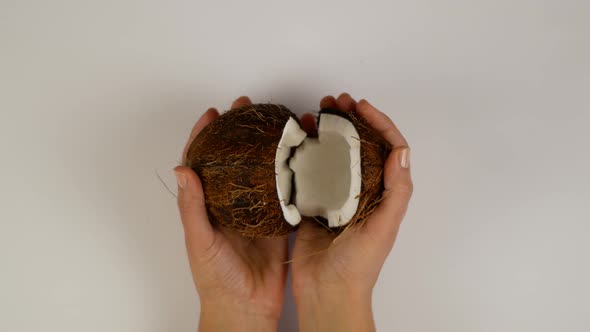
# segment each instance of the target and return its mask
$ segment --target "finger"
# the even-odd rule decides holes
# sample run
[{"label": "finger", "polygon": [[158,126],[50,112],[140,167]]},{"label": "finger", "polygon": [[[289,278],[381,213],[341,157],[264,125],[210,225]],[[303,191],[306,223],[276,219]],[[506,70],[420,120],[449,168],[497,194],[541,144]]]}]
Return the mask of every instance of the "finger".
[{"label": "finger", "polygon": [[406,213],[413,191],[413,184],[411,179],[410,164],[410,149],[406,146],[401,146],[393,149],[386,161],[384,168],[384,188],[382,200],[377,208],[369,218],[366,223],[365,231],[369,234],[371,238],[385,238],[387,243],[393,244],[398,229]]},{"label": "finger", "polygon": [[238,98],[232,103],[231,109],[234,109],[239,108],[246,105],[251,105],[252,103],[249,97],[245,96],[242,96]]},{"label": "finger", "polygon": [[301,123],[302,129],[309,135],[307,136],[317,137],[317,121],[314,115],[310,113],[304,113],[301,118]]},{"label": "finger", "polygon": [[373,128],[379,132],[383,137],[385,139],[394,146],[407,146],[408,144],[402,134],[389,117],[377,109],[367,101],[363,99],[356,106],[357,113]]},{"label": "finger", "polygon": [[209,221],[206,210],[204,193],[201,182],[196,173],[192,171],[189,167],[179,166],[174,169],[178,184],[178,206],[185,234],[187,245],[191,247],[191,250],[196,250],[195,254],[203,253],[213,244],[215,236],[215,232]]},{"label": "finger", "polygon": [[320,102],[320,109],[337,109],[338,107],[336,101],[336,99],[332,96],[325,96]]},{"label": "finger", "polygon": [[338,98],[336,101],[337,107],[340,111],[345,112],[350,112],[354,111],[357,103],[356,102],[348,93],[342,93]]},{"label": "finger", "polygon": [[195,124],[189,136],[189,138],[183,150],[182,160],[185,164],[188,150],[193,141],[196,137],[202,130],[204,128],[218,117],[219,117],[219,112],[214,108],[210,108],[203,114]]}]

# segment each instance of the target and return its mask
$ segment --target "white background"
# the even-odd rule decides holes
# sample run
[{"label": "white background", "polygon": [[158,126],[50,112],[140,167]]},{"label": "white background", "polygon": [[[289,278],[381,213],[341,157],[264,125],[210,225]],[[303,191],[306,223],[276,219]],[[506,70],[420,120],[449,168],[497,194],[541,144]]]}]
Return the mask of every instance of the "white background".
[{"label": "white background", "polygon": [[[248,94],[257,102],[281,102],[297,112],[317,110],[321,96],[347,91],[355,97],[366,97],[392,117],[411,143],[416,193],[396,245],[384,267],[374,293],[374,314],[379,331],[560,331],[590,331],[590,174],[590,2],[583,0],[321,1],[52,1],[0,0],[0,331],[195,331],[198,318],[198,302],[191,281],[174,199],[155,176],[156,169],[170,185],[175,186],[170,170],[178,162],[180,150],[195,120],[211,105],[225,110],[236,96]],[[288,298],[280,331],[296,331],[296,317]]]}]

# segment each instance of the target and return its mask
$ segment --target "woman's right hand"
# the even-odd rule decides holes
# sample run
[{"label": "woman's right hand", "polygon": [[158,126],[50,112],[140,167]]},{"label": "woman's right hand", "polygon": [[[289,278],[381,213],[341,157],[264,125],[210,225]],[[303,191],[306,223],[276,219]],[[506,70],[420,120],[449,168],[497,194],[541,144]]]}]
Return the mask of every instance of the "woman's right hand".
[{"label": "woman's right hand", "polygon": [[[371,331],[375,329],[371,310],[371,294],[382,266],[394,244],[400,225],[405,214],[413,191],[409,160],[410,152],[407,142],[391,120],[364,99],[357,103],[349,94],[342,94],[336,99],[330,95],[322,99],[319,107],[337,109],[343,112],[355,112],[386,139],[394,148],[386,160],[384,168],[384,187],[383,198],[378,207],[365,222],[349,227],[339,235],[328,233],[323,227],[310,223],[302,223],[297,233],[293,251],[292,271],[293,277],[293,290],[298,310],[301,331]],[[314,115],[304,114],[301,120],[304,128],[308,133],[313,133],[317,130]]]},{"label": "woman's right hand", "polygon": [[[189,166],[179,166],[174,169],[178,180],[178,204],[185,235],[186,246],[191,269],[201,305],[201,313],[199,323],[199,331],[276,331],[282,306],[287,270],[286,264],[288,245],[286,236],[271,238],[249,238],[228,229],[211,225],[207,213],[202,185],[198,176]],[[188,149],[199,132],[218,117],[219,113],[214,109],[209,109],[195,125],[183,153],[183,163],[185,163]],[[232,109],[251,104],[250,98],[242,97],[233,102]]]}]

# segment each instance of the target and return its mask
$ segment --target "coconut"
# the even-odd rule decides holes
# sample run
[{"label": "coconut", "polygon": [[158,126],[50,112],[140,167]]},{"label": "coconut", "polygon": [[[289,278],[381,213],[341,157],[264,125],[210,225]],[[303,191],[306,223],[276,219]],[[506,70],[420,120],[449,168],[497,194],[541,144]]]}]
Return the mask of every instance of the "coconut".
[{"label": "coconut", "polygon": [[189,147],[186,164],[198,174],[202,182],[208,215],[211,222],[237,231],[245,236],[256,237],[279,236],[295,230],[302,220],[317,222],[336,232],[365,219],[379,202],[383,188],[383,166],[391,147],[383,138],[355,114],[326,109],[319,111],[317,137],[310,137],[303,131],[295,114],[282,105],[264,104],[254,104],[227,111],[203,129]]}]

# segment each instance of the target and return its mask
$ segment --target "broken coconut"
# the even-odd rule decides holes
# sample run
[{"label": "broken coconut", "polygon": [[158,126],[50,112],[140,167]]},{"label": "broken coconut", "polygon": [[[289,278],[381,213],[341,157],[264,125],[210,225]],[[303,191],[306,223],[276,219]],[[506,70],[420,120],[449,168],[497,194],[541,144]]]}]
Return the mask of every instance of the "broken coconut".
[{"label": "broken coconut", "polygon": [[318,119],[318,137],[310,137],[302,130],[296,115],[282,105],[255,104],[228,111],[204,128],[190,145],[187,155],[187,163],[199,176],[203,186],[208,214],[211,222],[236,230],[246,236],[259,237],[284,235],[292,231],[304,219],[318,222],[337,231],[343,227],[363,220],[378,204],[383,188],[383,166],[391,147],[380,135],[354,114],[327,109],[320,111]]}]

